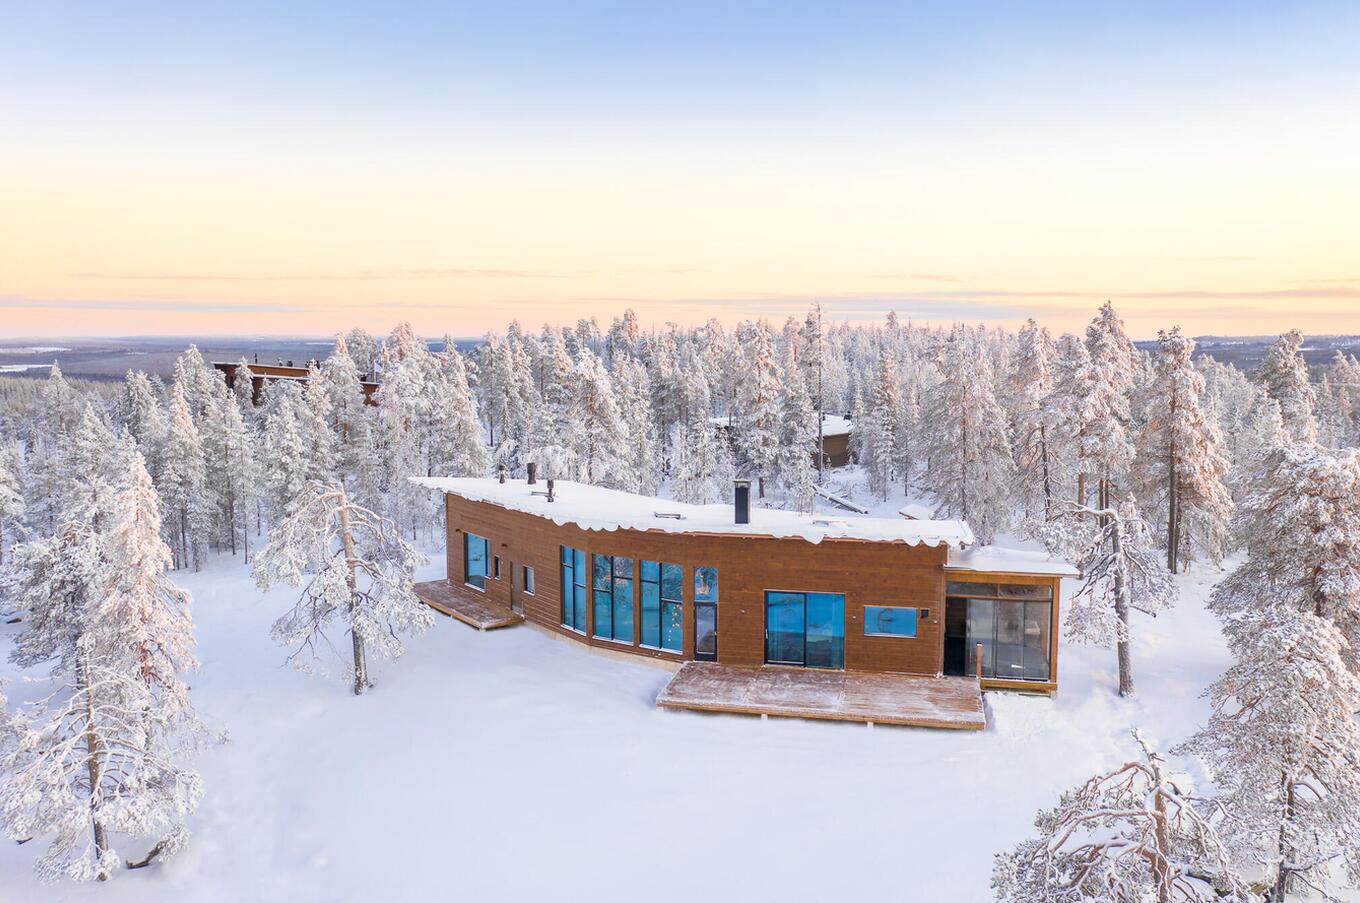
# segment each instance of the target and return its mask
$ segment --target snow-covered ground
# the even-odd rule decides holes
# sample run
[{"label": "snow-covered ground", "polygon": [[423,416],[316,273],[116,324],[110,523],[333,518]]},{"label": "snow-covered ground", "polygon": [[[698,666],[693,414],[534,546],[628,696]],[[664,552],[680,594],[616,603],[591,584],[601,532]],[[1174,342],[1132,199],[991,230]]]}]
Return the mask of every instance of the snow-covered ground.
[{"label": "snow-covered ground", "polygon": [[[1129,702],[1116,698],[1112,652],[1065,645],[1060,654],[1061,691],[1054,700],[989,693],[990,729],[980,734],[670,712],[651,704],[669,674],[648,665],[612,660],[526,627],[482,634],[442,617],[398,662],[378,664],[372,693],[355,699],[339,676],[308,677],[290,668],[269,636],[269,624],[290,602],[286,589],[260,595],[239,560],[219,556],[204,572],[179,577],[193,594],[202,669],[192,682],[196,705],[214,728],[230,730],[231,739],[199,760],[207,786],[188,847],[175,860],[96,886],[39,886],[30,870],[38,846],[0,843],[0,902],[33,903],[55,900],[152,901],[623,900],[988,900],[991,856],[1027,835],[1036,809],[1052,804],[1060,791],[1130,753],[1127,728],[1135,724],[1166,746],[1190,733],[1207,711],[1198,694],[1227,664],[1219,632],[1202,599],[1219,572],[1201,567],[1181,579],[1182,602],[1169,616],[1139,620],[1134,660],[1140,696]],[[12,705],[39,692],[5,663]],[[442,558],[423,570],[422,578],[443,576]],[[16,626],[4,626],[0,647],[5,653]]]}]

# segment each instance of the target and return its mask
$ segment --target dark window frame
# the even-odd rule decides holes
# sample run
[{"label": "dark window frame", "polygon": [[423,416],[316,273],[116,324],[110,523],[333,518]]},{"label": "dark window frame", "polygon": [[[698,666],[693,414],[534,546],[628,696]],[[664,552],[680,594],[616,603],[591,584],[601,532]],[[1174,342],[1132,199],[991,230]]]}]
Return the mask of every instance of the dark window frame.
[{"label": "dark window frame", "polygon": [[527,595],[535,595],[536,577],[535,572],[533,567],[528,565],[522,565],[522,591]]},{"label": "dark window frame", "polygon": [[[683,593],[684,567],[678,563],[639,559],[638,591],[637,596],[641,601],[639,624],[639,644],[642,648],[678,654],[683,653]],[[646,591],[649,586],[655,587],[658,602],[657,613],[657,644],[646,643],[647,624]],[[668,614],[670,623],[680,624],[680,633],[677,646],[673,647],[666,645]],[[675,597],[666,596],[667,568],[677,572]],[[653,580],[647,576],[649,564],[655,567],[656,575]]]}]

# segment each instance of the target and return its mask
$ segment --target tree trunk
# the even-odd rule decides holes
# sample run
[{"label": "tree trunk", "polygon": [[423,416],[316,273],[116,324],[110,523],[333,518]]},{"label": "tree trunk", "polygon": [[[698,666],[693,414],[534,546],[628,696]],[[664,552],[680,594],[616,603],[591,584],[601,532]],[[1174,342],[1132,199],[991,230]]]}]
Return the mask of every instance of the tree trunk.
[{"label": "tree trunk", "polygon": [[[1170,573],[1176,574],[1178,564],[1179,530],[1181,516],[1177,474],[1177,450],[1173,434],[1168,446],[1168,514],[1167,537],[1167,566]],[[1171,404],[1171,415],[1170,420],[1174,421],[1175,411],[1175,402],[1173,397]],[[1168,424],[1168,430],[1172,429]]]},{"label": "tree trunk", "polygon": [[1293,784],[1287,773],[1281,775],[1281,784],[1285,797],[1285,809],[1278,832],[1277,853],[1281,862],[1277,865],[1274,883],[1268,890],[1269,903],[1286,903],[1286,887],[1291,871],[1284,863],[1290,857],[1287,849],[1286,828],[1293,818],[1293,811],[1295,807],[1295,798]]},{"label": "tree trunk", "polygon": [[1044,519],[1046,523],[1051,520],[1052,494],[1049,456],[1046,439],[1046,427],[1040,425],[1039,432],[1040,451],[1042,464],[1042,481],[1044,497]]},{"label": "tree trunk", "polygon": [[1084,506],[1086,497],[1086,473],[1083,471],[1079,471],[1077,479],[1076,504]]},{"label": "tree trunk", "polygon": [[362,695],[368,685],[366,670],[365,653],[362,639],[354,628],[354,613],[357,608],[357,584],[354,543],[349,518],[349,509],[347,497],[341,488],[339,514],[343,546],[346,557],[347,570],[346,579],[350,596],[350,619],[354,666],[354,695]]},{"label": "tree trunk", "polygon": [[[1156,855],[1152,863],[1152,869],[1156,883],[1158,903],[1171,903],[1172,878],[1170,865],[1165,857],[1172,847],[1167,833],[1166,801],[1161,793],[1157,793],[1154,800],[1154,834],[1156,842]],[[1160,784],[1160,768],[1157,772]]]},{"label": "tree trunk", "polygon": [[[1135,692],[1131,669],[1129,622],[1130,622],[1128,592],[1121,567],[1116,567],[1114,573],[1116,614],[1121,624],[1121,635],[1117,642],[1117,654],[1119,678],[1119,696],[1124,697],[1131,697]],[[1122,532],[1116,520],[1116,527],[1111,531],[1112,551],[1117,561],[1122,555]]]},{"label": "tree trunk", "polygon": [[[99,745],[94,726],[94,704],[83,666],[77,666],[77,682],[86,692],[86,718],[85,735],[87,755],[87,766],[90,785],[90,800],[91,822],[97,859],[102,860],[107,850],[107,841],[104,827],[98,817],[96,810],[96,800],[101,777],[101,770],[98,759]],[[104,881],[110,876],[102,868],[98,875],[98,880]]]}]

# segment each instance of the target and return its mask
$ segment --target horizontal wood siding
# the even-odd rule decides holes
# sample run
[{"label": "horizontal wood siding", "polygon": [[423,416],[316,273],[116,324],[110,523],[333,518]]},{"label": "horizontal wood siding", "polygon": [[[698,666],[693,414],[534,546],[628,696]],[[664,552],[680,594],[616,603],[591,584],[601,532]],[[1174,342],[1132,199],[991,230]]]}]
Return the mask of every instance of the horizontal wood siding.
[{"label": "horizontal wood siding", "polygon": [[[842,593],[845,597],[845,669],[937,675],[942,670],[945,548],[852,540],[825,540],[817,545],[800,539],[654,532],[634,530],[586,531],[572,524],[558,525],[545,518],[447,494],[445,503],[449,540],[447,553],[448,579],[460,583],[464,580],[463,535],[466,530],[488,538],[492,554],[502,557],[502,579],[488,578],[486,595],[506,607],[511,603],[510,566],[535,568],[536,596],[521,595],[526,619],[546,628],[596,646],[673,660],[693,658],[693,569],[698,566],[716,566],[719,575],[718,630],[719,661],[723,664],[757,666],[764,663],[765,626],[764,592],[772,590]],[[634,636],[632,644],[584,637],[560,624],[560,546],[634,559]],[[640,647],[641,613],[639,563],[643,559],[681,564],[684,568],[684,626],[682,654]],[[930,618],[920,620],[917,638],[864,637],[863,608],[866,604],[930,608]],[[587,635],[593,632],[593,603],[589,608]]]}]

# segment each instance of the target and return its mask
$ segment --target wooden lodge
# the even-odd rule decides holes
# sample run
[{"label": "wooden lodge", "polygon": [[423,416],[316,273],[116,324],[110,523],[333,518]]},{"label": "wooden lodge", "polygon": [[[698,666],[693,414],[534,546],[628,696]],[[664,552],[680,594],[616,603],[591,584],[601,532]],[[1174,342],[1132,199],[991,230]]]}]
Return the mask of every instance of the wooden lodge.
[{"label": "wooden lodge", "polygon": [[[852,430],[852,422],[848,416],[822,413],[820,417],[822,464],[827,467],[842,467],[851,463],[850,446],[850,437]],[[729,418],[725,416],[709,417],[709,421],[720,434],[730,442],[734,439],[729,434]],[[816,452],[812,456],[816,466]]]},{"label": "wooden lodge", "polygon": [[[294,380],[306,383],[310,372],[307,366],[297,367],[290,363],[273,365],[258,363],[248,363],[252,376],[252,403],[258,404],[261,391],[266,383],[282,380]],[[223,373],[228,388],[234,388],[236,373],[240,362],[213,362],[211,366]],[[361,381],[365,402],[374,405],[374,394],[378,388],[378,383],[370,381]]]},{"label": "wooden lodge", "polygon": [[984,727],[980,690],[1013,689],[1052,693],[1057,689],[1059,581],[1076,570],[1041,553],[978,547],[964,521],[825,516],[749,507],[749,488],[738,483],[736,505],[691,505],[574,483],[462,478],[416,478],[416,482],[443,493],[447,528],[447,580],[417,586],[418,593],[433,606],[483,630],[525,622],[581,645],[657,660],[680,670],[657,704],[702,709],[948,727]]}]

